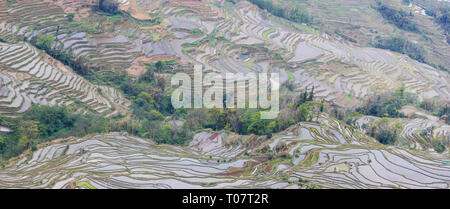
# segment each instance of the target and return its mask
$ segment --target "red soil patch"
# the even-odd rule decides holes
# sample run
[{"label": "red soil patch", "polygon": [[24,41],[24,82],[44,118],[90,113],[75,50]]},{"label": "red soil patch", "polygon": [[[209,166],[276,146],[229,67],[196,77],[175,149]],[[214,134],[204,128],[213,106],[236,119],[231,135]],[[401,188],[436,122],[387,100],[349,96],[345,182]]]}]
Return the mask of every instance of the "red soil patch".
[{"label": "red soil patch", "polygon": [[209,138],[209,140],[213,140],[217,137],[219,133],[218,132],[214,132]]},{"label": "red soil patch", "polygon": [[264,168],[264,172],[269,173],[270,173],[270,172],[272,168],[272,164],[269,165]]}]

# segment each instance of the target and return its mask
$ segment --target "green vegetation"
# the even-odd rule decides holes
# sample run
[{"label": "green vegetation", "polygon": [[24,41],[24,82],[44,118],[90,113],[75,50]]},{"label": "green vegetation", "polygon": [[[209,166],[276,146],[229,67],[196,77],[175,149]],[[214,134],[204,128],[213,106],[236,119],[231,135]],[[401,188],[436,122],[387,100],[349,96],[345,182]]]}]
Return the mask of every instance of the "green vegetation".
[{"label": "green vegetation", "polygon": [[370,125],[367,130],[368,134],[373,137],[377,139],[380,143],[388,145],[394,145],[397,140],[399,137],[399,135],[403,129],[403,126],[401,122],[392,122],[390,119],[386,118],[381,118],[374,123]]},{"label": "green vegetation", "polygon": [[435,116],[437,116],[444,119],[446,123],[446,124],[450,124],[450,108],[448,104],[435,99],[425,99],[420,103],[420,107],[430,112]]},{"label": "green vegetation", "polygon": [[69,21],[68,24],[72,30],[77,31],[82,31],[91,34],[98,34],[102,32],[103,32],[103,28],[99,21],[92,21],[88,19],[83,19],[79,21]]},{"label": "green vegetation", "polygon": [[147,65],[147,71],[141,78],[137,80],[123,72],[104,71],[100,72],[92,73],[86,76],[89,80],[96,84],[113,86],[114,87],[121,90],[130,101],[132,101],[132,109],[134,114],[141,119],[149,117],[147,119],[155,118],[155,112],[150,110],[155,110],[164,114],[169,115],[175,112],[170,102],[171,101],[169,92],[166,89],[166,79],[161,75],[155,75],[155,72],[159,73],[171,69],[172,65],[164,64],[162,63],[169,63],[165,61],[160,62],[155,64]]},{"label": "green vegetation", "polygon": [[378,5],[377,10],[381,14],[383,18],[387,20],[392,24],[393,24],[399,28],[405,30],[413,32],[420,32],[417,26],[417,25],[412,19],[413,14],[411,12],[409,13],[402,11],[397,10],[381,3],[381,1],[377,1]]},{"label": "green vegetation", "polygon": [[439,153],[443,153],[446,149],[446,144],[448,147],[448,143],[446,143],[440,138],[436,138],[431,141],[433,147],[435,151]]},{"label": "green vegetation", "polygon": [[10,127],[13,131],[9,133],[0,134],[0,154],[1,158],[6,159],[16,156],[23,152],[24,150],[35,147],[36,144],[58,138],[71,136],[82,137],[91,133],[105,133],[114,130],[118,131],[120,128],[110,122],[112,121],[100,115],[92,114],[75,114],[66,107],[58,106],[49,107],[49,106],[33,105],[29,110],[25,112],[23,118],[19,118],[15,119],[2,117],[0,115],[0,124]]},{"label": "green vegetation", "polygon": [[266,10],[270,13],[278,17],[284,18],[297,23],[309,23],[311,22],[311,18],[307,11],[305,9],[294,7],[295,8],[284,7],[279,4],[275,4],[272,0],[250,0],[248,1],[256,5],[260,8]]},{"label": "green vegetation", "polygon": [[446,8],[441,8],[437,14],[436,12],[436,21],[441,27],[444,31],[446,35],[447,40],[447,44],[448,42],[450,45],[450,7],[444,7]]},{"label": "green vegetation", "polygon": [[34,36],[29,42],[38,48],[45,51],[52,57],[60,61],[64,64],[70,66],[77,74],[85,75],[91,70],[96,68],[90,64],[85,57],[81,57],[77,58],[74,57],[72,47],[64,50],[62,45],[55,46],[55,37],[52,33],[51,35],[46,35]]},{"label": "green vegetation", "polygon": [[200,40],[190,43],[186,43],[182,44],[183,50],[184,54],[185,53],[205,43],[207,43],[211,46],[216,46],[219,41],[222,41],[227,42],[228,40],[223,36],[218,36],[217,34],[218,30],[216,29],[215,29],[210,33],[205,36],[205,37]]},{"label": "green vegetation", "polygon": [[406,39],[400,37],[396,37],[384,38],[377,37],[375,45],[375,47],[383,49],[387,49],[390,50],[404,54],[406,54],[413,59],[414,59],[420,62],[426,62],[425,58],[426,54],[426,52],[424,48],[420,45],[412,42]]},{"label": "green vegetation", "polygon": [[365,115],[369,115],[381,117],[403,117],[403,114],[398,111],[404,106],[409,104],[413,104],[417,101],[416,96],[411,93],[406,92],[404,86],[402,86],[393,93],[387,93],[379,95],[374,98],[370,98],[364,103],[362,107],[356,108],[356,111]]},{"label": "green vegetation", "polygon": [[249,109],[195,109],[188,112],[186,118],[187,122],[193,130],[205,128],[210,128],[214,130],[229,130],[244,135],[250,134],[261,135],[269,135],[284,130],[297,122],[304,121],[312,121],[314,115],[316,116],[322,112],[326,111],[326,106],[323,101],[319,102],[314,101],[314,88],[310,91],[306,90],[299,96],[285,109],[281,111],[277,118],[270,120],[265,120],[261,119],[260,115],[263,110]]},{"label": "green vegetation", "polygon": [[447,43],[449,43],[450,45],[450,7],[449,5],[444,3],[445,4],[432,5],[425,8],[426,14],[433,17],[436,23],[439,24],[444,31],[444,33],[446,36]]},{"label": "green vegetation", "polygon": [[77,182],[77,186],[86,186],[91,189],[96,189],[96,188],[87,182]]},{"label": "green vegetation", "polygon": [[98,9],[100,9],[102,11],[113,15],[119,13],[119,12],[118,8],[119,4],[117,1],[113,0],[99,0],[98,3]]},{"label": "green vegetation", "polygon": [[129,133],[144,137],[152,138],[158,143],[183,145],[192,139],[193,133],[198,127],[190,127],[185,123],[179,126],[164,122],[168,116],[177,117],[186,115],[186,111],[182,109],[175,110],[171,104],[170,90],[166,89],[166,79],[160,74],[165,73],[170,73],[176,69],[177,62],[173,60],[169,61],[159,61],[154,63],[150,63],[145,64],[147,70],[139,79],[135,79],[122,72],[115,72],[107,71],[92,73],[86,77],[94,83],[105,85],[109,85],[121,90],[128,99],[132,102],[131,107],[135,121],[133,120],[134,125],[131,129]]},{"label": "green vegetation", "polygon": [[295,79],[292,73],[288,71],[285,72],[287,73],[290,80],[294,80]]},{"label": "green vegetation", "polygon": [[54,35],[52,34],[48,35],[44,35],[38,36],[35,43],[38,48],[46,50],[46,49],[50,49],[52,44],[54,43],[55,39]]},{"label": "green vegetation", "polygon": [[68,13],[67,16],[69,22],[72,22],[74,17],[74,13]]},{"label": "green vegetation", "polygon": [[191,31],[191,32],[193,36],[200,36],[204,34],[205,33],[201,30],[196,28]]},{"label": "green vegetation", "polygon": [[263,37],[267,39],[269,34],[273,33],[274,32],[276,31],[273,29],[269,29],[271,30],[268,30],[263,33]]},{"label": "green vegetation", "polygon": [[107,16],[107,20],[110,22],[120,22],[122,19],[122,15],[120,14],[114,14],[116,15]]}]

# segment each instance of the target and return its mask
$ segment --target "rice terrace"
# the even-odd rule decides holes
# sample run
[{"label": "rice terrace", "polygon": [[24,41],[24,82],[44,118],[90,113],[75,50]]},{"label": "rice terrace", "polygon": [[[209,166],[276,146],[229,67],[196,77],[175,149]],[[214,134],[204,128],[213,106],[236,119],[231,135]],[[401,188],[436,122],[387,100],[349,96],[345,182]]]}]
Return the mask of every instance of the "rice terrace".
[{"label": "rice terrace", "polygon": [[[107,189],[431,189],[450,189],[450,1],[443,0],[144,0],[0,0],[0,188]],[[178,105],[173,101],[181,99],[188,105]]]}]

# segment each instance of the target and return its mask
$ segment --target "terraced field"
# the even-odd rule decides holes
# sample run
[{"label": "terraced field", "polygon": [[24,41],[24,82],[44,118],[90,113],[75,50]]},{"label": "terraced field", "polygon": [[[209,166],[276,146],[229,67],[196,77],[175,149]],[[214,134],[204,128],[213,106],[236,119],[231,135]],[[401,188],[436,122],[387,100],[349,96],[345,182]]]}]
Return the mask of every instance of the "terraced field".
[{"label": "terraced field", "polygon": [[[266,14],[257,7],[246,2],[241,2],[235,5],[226,4],[219,12],[224,18],[208,18],[207,14],[215,14],[215,11],[192,11],[184,13],[178,12],[186,7],[173,3],[164,6],[160,11],[166,15],[171,23],[169,31],[188,30],[198,28],[208,34],[213,33],[218,37],[224,37],[227,41],[219,41],[213,45],[209,42],[200,43],[194,47],[174,46],[176,39],[171,42],[174,53],[185,61],[202,64],[212,68],[218,72],[246,73],[251,72],[280,72],[282,81],[288,81],[288,71],[293,75],[298,92],[314,86],[318,96],[341,105],[349,105],[347,101],[354,105],[374,94],[393,90],[405,84],[407,91],[416,93],[422,98],[431,98],[436,97],[447,99],[450,95],[450,77],[447,73],[411,59],[408,56],[380,49],[362,47],[347,41],[305,29],[305,33],[300,33],[301,27]],[[191,43],[200,39],[189,39],[185,35],[179,36]],[[279,54],[282,59],[276,58],[273,54]],[[217,51],[218,46],[223,50]]]},{"label": "terraced field", "polygon": [[[159,13],[164,20],[163,24],[154,26],[137,28],[132,25],[125,25],[108,34],[88,34],[82,31],[76,32],[65,27],[67,21],[64,17],[64,10],[53,4],[31,0],[25,0],[4,8],[0,15],[0,37],[5,40],[16,40],[20,37],[31,38],[39,34],[55,34],[58,40],[54,47],[61,46],[65,49],[71,48],[75,57],[84,57],[90,62],[103,69],[111,68],[124,69],[130,66],[137,57],[177,56],[183,63],[199,63],[211,67],[219,72],[265,72],[269,71],[280,72],[282,81],[289,80],[286,71],[293,75],[297,91],[314,86],[318,96],[341,105],[342,101],[355,105],[373,94],[395,89],[404,84],[407,90],[419,94],[421,98],[450,98],[450,77],[447,73],[411,59],[405,55],[378,49],[361,47],[350,42],[302,28],[293,24],[266,14],[254,5],[244,2],[234,5],[226,4],[221,8],[217,8],[207,3],[192,1],[185,2],[173,1],[163,5],[158,1],[120,1],[121,5],[129,9],[137,7],[147,8],[154,13]],[[181,31],[189,32],[195,28],[201,30],[206,34],[214,33],[216,37],[224,37],[226,41],[214,41],[215,45],[211,45],[210,41],[198,43],[205,35],[195,37]],[[152,40],[154,30],[168,30],[170,35],[161,40]],[[46,16],[35,16],[36,12],[50,14],[53,18]],[[186,43],[196,44],[194,48],[185,46]],[[245,59],[238,59],[243,55],[249,56]],[[220,53],[216,50],[219,46],[222,49]],[[261,45],[268,50],[261,51]],[[130,37],[123,34],[135,34]],[[280,54],[277,59],[273,54]]]},{"label": "terraced field", "polygon": [[[252,136],[238,136],[231,133],[219,132],[204,132],[198,133],[188,147],[183,147],[164,145],[155,145],[151,140],[138,138],[115,133],[91,136],[80,139],[68,139],[42,147],[32,154],[16,160],[12,165],[0,171],[0,188],[181,188],[307,188],[313,185],[323,188],[450,188],[450,166],[443,163],[441,159],[427,157],[398,148],[383,146],[366,137],[360,137],[360,132],[353,132],[339,122],[322,115],[320,119],[322,125],[303,123],[292,127],[287,130],[268,139]],[[267,153],[273,153],[275,158],[268,160]],[[449,158],[448,154],[441,156]]]},{"label": "terraced field", "polygon": [[82,113],[86,112],[105,113],[107,116],[117,114],[126,111],[129,102],[124,99],[121,93],[110,87],[94,85],[84,79],[74,72],[68,67],[63,65],[29,44],[25,43],[11,44],[0,43],[0,74],[1,82],[0,113],[5,116],[15,117],[22,113],[30,108],[31,104],[35,103],[52,106],[59,105],[73,106],[77,111]]},{"label": "terraced field", "polygon": [[[393,119],[393,121],[397,121],[402,123],[404,127],[401,131],[400,137],[408,142],[405,144],[412,148],[426,150],[431,147],[431,141],[423,136],[423,133],[427,133],[431,132],[432,137],[440,137],[443,141],[450,142],[450,126],[442,122],[435,119],[423,118],[416,118],[412,119]],[[368,127],[380,118],[372,116],[364,116],[359,118],[356,122],[356,126],[363,132],[367,131]]]},{"label": "terraced field", "polygon": [[412,18],[419,29],[425,33],[417,33],[399,29],[388,21],[374,8],[376,1],[370,0],[330,0],[328,1],[314,0],[309,1],[288,1],[307,9],[314,17],[314,21],[323,24],[321,28],[326,31],[337,36],[341,36],[347,39],[361,44],[366,46],[378,36],[383,37],[395,36],[402,37],[406,37],[414,42],[424,46],[427,51],[427,58],[436,64],[446,66],[450,64],[447,58],[450,47],[446,42],[444,33],[426,12],[419,6],[424,3],[432,5],[439,0],[419,1],[410,1],[413,3],[409,5],[402,4],[402,1],[392,0],[385,0],[383,3],[398,10],[401,10],[412,14]]},{"label": "terraced field", "polygon": [[[393,91],[401,86],[418,95],[420,99],[433,98],[450,103],[450,78],[449,74],[395,52],[362,46],[317,30],[307,25],[293,23],[273,16],[246,1],[233,4],[223,1],[200,1],[120,0],[120,9],[127,12],[121,15],[105,15],[90,9],[97,1],[63,0],[18,0],[10,2],[0,1],[0,115],[10,117],[18,117],[35,103],[46,105],[67,105],[77,113],[102,113],[106,117],[130,112],[130,103],[120,91],[111,87],[94,85],[28,42],[44,35],[54,35],[55,39],[50,47],[73,54],[73,60],[82,59],[95,70],[127,71],[137,66],[137,76],[146,71],[143,62],[174,59],[192,75],[193,64],[203,64],[206,73],[237,73],[238,79],[246,79],[245,72],[278,72],[282,83],[290,81],[294,87],[283,96],[297,96],[306,89],[314,88],[316,100],[322,100],[347,108],[355,107],[375,94]],[[429,151],[431,142],[420,135],[434,126],[433,135],[450,142],[450,127],[437,117],[417,114],[421,117],[392,119],[405,125],[399,137],[407,142],[405,148],[383,145],[364,134],[366,127],[380,118],[369,116],[359,117],[354,129],[322,112],[317,123],[300,123],[272,136],[243,136],[223,131],[219,132],[203,131],[196,134],[188,146],[158,145],[151,140],[117,133],[93,135],[78,139],[70,138],[39,145],[36,151],[13,160],[4,169],[0,169],[0,188],[318,188],[450,188],[449,151],[440,154]],[[354,1],[350,6],[357,10],[369,5]],[[348,21],[338,15],[332,18],[340,24]],[[0,133],[12,132],[10,127],[0,126]],[[67,13],[75,13],[75,19],[69,22]],[[246,91],[241,91],[234,97],[245,97]],[[329,6],[336,1],[322,1],[324,6]],[[444,45],[437,52],[449,47]],[[369,26],[359,30],[370,30]]]},{"label": "terraced field", "polygon": [[[269,48],[285,50],[286,62],[290,66],[284,69],[293,73],[299,90],[314,86],[317,91],[317,96],[322,96],[331,101],[342,99],[343,95],[349,95],[357,99],[363,99],[372,94],[394,89],[404,84],[409,91],[417,93],[424,98],[436,97],[449,98],[450,87],[448,74],[411,59],[405,55],[378,49],[361,47],[344,40],[339,40],[324,34],[320,35],[304,34],[294,32],[285,26],[279,24],[271,18],[265,18],[260,10],[248,4],[243,3],[237,5],[235,9],[240,12],[228,21],[230,26],[221,30],[225,34],[239,34],[230,37],[231,41],[242,44],[257,44],[264,43],[269,44]],[[336,63],[343,63],[344,67],[340,69],[336,67]],[[232,23],[240,23],[244,23],[234,27]]]},{"label": "terraced field", "polygon": [[[102,69],[109,68],[115,69],[122,68],[129,66],[133,60],[140,56],[149,54],[153,51],[152,44],[148,40],[148,36],[140,31],[139,28],[129,28],[125,31],[119,28],[115,31],[99,34],[95,33],[88,33],[84,31],[83,27],[94,27],[88,23],[79,23],[83,26],[71,26],[66,17],[63,8],[52,3],[33,0],[18,1],[8,6],[2,1],[0,16],[0,37],[4,40],[12,42],[19,40],[30,40],[34,37],[53,34],[56,38],[53,47],[65,51],[70,50],[75,59],[83,57],[94,66]],[[75,8],[85,5],[78,2],[72,2]],[[133,37],[124,36],[123,34],[134,34]],[[94,29],[89,30],[96,30],[101,26],[97,24]],[[82,27],[77,29],[72,27]],[[46,14],[44,15],[35,15],[37,14]]]}]

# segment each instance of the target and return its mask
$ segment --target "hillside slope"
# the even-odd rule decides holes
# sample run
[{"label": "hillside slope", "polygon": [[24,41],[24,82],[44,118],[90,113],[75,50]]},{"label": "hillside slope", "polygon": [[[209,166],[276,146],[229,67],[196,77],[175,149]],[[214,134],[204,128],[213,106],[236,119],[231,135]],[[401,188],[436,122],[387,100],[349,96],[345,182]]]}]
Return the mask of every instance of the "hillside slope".
[{"label": "hillside slope", "polygon": [[81,139],[66,139],[54,144],[43,146],[32,154],[16,160],[12,165],[0,171],[0,188],[142,188],[312,188],[450,188],[450,166],[443,163],[443,159],[450,157],[448,153],[436,158],[427,156],[420,152],[411,152],[406,150],[382,145],[326,115],[321,115],[319,124],[300,123],[269,139],[255,136],[239,136],[232,133],[218,132],[198,132],[188,147],[156,145],[150,140],[113,133],[104,135],[89,136]]}]

